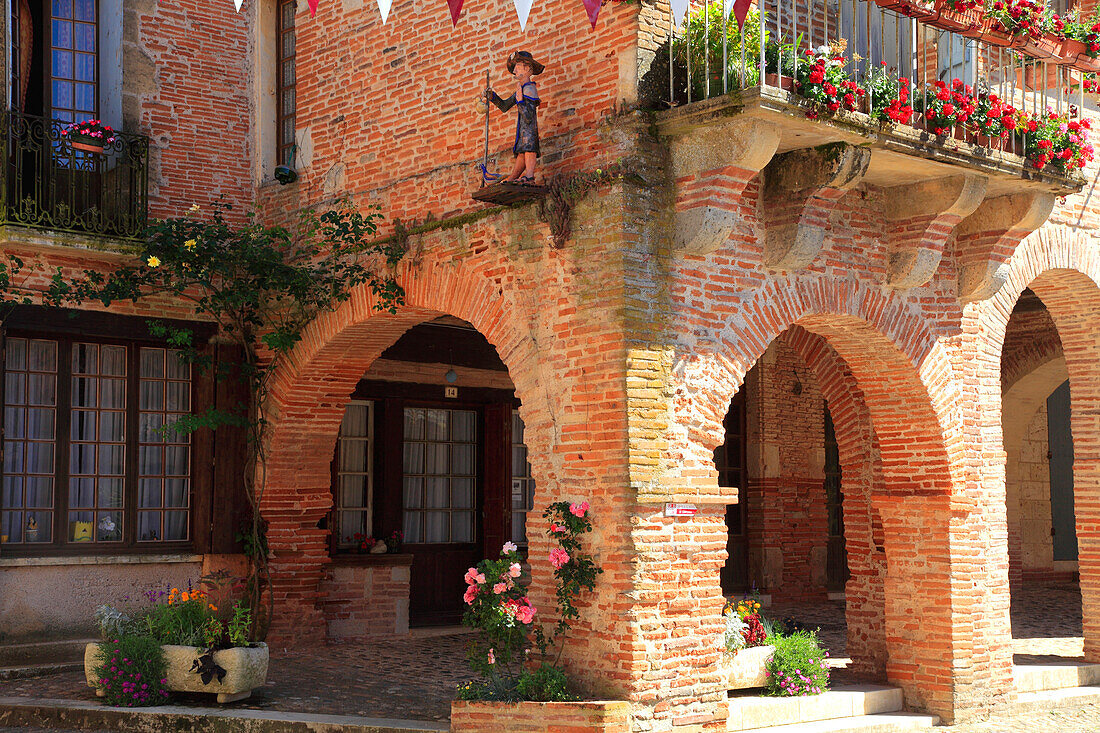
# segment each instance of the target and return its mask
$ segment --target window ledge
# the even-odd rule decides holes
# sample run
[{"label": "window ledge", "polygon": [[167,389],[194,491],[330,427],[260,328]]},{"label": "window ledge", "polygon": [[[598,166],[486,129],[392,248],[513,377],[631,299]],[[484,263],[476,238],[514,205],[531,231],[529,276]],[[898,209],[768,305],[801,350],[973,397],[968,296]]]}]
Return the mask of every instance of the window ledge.
[{"label": "window ledge", "polygon": [[363,554],[351,554],[337,554],[332,556],[332,564],[342,566],[373,566],[396,565],[411,565],[414,555],[407,553]]},{"label": "window ledge", "polygon": [[0,568],[51,566],[96,565],[154,564],[167,563],[201,563],[204,555],[185,553],[165,553],[163,554],[137,554],[39,557],[0,557]]}]

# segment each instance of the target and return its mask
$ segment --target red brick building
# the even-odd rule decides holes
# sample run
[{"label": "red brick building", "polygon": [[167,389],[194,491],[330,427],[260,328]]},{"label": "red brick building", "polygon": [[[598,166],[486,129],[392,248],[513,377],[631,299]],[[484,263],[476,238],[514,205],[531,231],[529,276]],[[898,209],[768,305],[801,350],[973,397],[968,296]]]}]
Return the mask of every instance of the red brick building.
[{"label": "red brick building", "polygon": [[[134,217],[171,215],[221,198],[279,221],[344,196],[384,211],[387,231],[409,247],[398,274],[407,296],[396,315],[378,310],[368,290],[315,322],[275,380],[263,515],[268,522],[275,599],[272,645],[393,636],[459,617],[462,570],[510,539],[528,544],[534,605],[553,608],[542,507],[558,499],[587,499],[594,508],[593,554],[604,571],[564,658],[593,698],[628,701],[632,730],[724,730],[728,694],[719,671],[724,595],[754,587],[777,599],[813,600],[844,592],[852,667],[903,688],[907,705],[951,720],[981,716],[1012,699],[1011,584],[1054,573],[1081,580],[1086,658],[1100,662],[1100,507],[1097,503],[1100,265],[1094,241],[1093,166],[1081,178],[1034,170],[1018,153],[849,114],[815,121],[779,83],[748,79],[740,92],[689,97],[688,67],[668,51],[668,4],[609,3],[591,30],[578,3],[536,3],[526,34],[518,34],[511,5],[468,2],[455,29],[439,7],[397,2],[386,26],[367,0],[323,0],[315,18],[293,0],[248,0],[239,16],[229,4],[94,0],[40,4],[12,3],[8,143],[26,151],[52,120],[97,115],[131,133],[141,163],[103,165],[91,178],[9,148],[6,210],[5,252],[71,271],[120,261]],[[145,316],[192,317],[180,303],[68,317],[32,305],[15,310],[6,325],[4,539],[0,546],[0,629],[11,639],[81,631],[89,607],[141,587],[241,562],[233,536],[242,506],[233,478],[239,437],[196,435],[191,444],[165,445],[143,438],[139,427],[232,396],[166,367],[166,346],[141,334]],[[999,52],[856,1],[803,14],[764,2],[778,28],[802,29],[818,43],[842,37],[871,62],[890,57],[914,78],[959,75],[987,81],[1027,108],[1068,107],[1073,71],[1023,69]],[[518,43],[543,60],[540,177],[593,175],[564,218],[536,202],[497,208],[474,201],[484,119],[473,104],[488,69],[495,88],[506,89],[503,60]],[[490,149],[499,168],[510,165],[511,115],[490,119]],[[404,532],[402,553],[355,554],[355,534],[383,537]],[[733,73],[710,75],[714,85],[756,70],[749,47]],[[70,216],[91,209],[115,213],[108,227]],[[665,517],[666,502],[696,504],[694,517]],[[299,180],[282,186],[273,177],[276,164],[291,164]],[[19,190],[12,181],[49,180],[54,187]],[[1090,115],[1096,104],[1075,89],[1073,100]],[[47,215],[20,215],[25,198]]]}]

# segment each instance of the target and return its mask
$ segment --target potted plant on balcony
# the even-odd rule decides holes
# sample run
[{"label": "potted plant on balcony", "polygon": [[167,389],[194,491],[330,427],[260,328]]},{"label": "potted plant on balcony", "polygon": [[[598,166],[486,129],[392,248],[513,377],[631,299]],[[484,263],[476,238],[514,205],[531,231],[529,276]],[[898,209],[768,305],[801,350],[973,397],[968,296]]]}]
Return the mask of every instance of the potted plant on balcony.
[{"label": "potted plant on balcony", "polygon": [[72,148],[86,152],[102,154],[105,146],[115,142],[115,131],[109,126],[103,124],[98,120],[88,120],[69,124],[62,130],[62,134],[69,142]]},{"label": "potted plant on balcony", "polygon": [[1054,35],[1055,27],[1061,23],[1061,19],[1052,14],[1041,0],[995,0],[987,11],[986,18],[991,24],[994,31],[1011,37],[1012,41],[1008,44],[997,44],[1020,48],[1023,53],[1035,59],[1048,60],[1055,57],[1061,44],[1060,40]]},{"label": "potted plant on balcony", "polygon": [[806,49],[802,61],[795,68],[794,91],[810,103],[806,116],[811,119],[817,119],[821,113],[834,114],[840,111],[856,111],[861,109],[866,91],[850,79],[846,66],[847,62],[841,51],[831,47],[823,47],[816,49]]},{"label": "potted plant on balcony", "polygon": [[983,147],[999,149],[1005,139],[1009,137],[1017,126],[1017,111],[1012,105],[1001,100],[997,94],[988,89],[979,89],[975,95],[974,111],[969,120],[969,126],[975,134],[975,144]]},{"label": "potted plant on balcony", "polygon": [[881,66],[871,71],[867,78],[866,83],[871,118],[883,125],[900,124],[911,124],[914,113],[910,97],[911,83],[909,79],[897,79],[884,62]]},{"label": "potted plant on balcony", "polygon": [[1022,123],[1017,125],[1016,133],[1022,144],[1029,163],[1037,170],[1043,170],[1049,167],[1064,174],[1074,173],[1087,165],[1094,158],[1094,149],[1088,140],[1091,124],[1088,118],[1077,119],[1076,108],[1071,108],[1071,112],[1060,114],[1051,111],[1035,116],[1026,117]]},{"label": "potted plant on balcony", "polygon": [[941,80],[927,87],[922,95],[915,97],[913,107],[926,130],[938,136],[948,136],[965,131],[965,125],[975,110],[973,88],[958,79],[954,79],[950,85]]},{"label": "potted plant on balcony", "polygon": [[935,17],[937,13],[935,6],[931,0],[927,2],[920,0],[874,0],[875,4],[885,9],[894,11],[902,15],[920,20],[928,20]]},{"label": "potted plant on balcony", "polygon": [[[178,588],[145,594],[152,603],[149,607],[127,612],[107,606],[97,608],[96,617],[104,642],[87,644],[84,659],[86,683],[111,704],[138,705],[158,704],[167,698],[166,691],[215,693],[219,704],[244,699],[265,682],[268,665],[268,647],[251,638],[252,614],[250,608],[238,601],[230,608],[227,601],[234,592],[244,588],[240,583],[229,587],[225,573],[204,577],[201,589],[182,590]],[[225,597],[221,610],[213,601]]]},{"label": "potted plant on balcony", "polygon": [[1095,16],[1085,19],[1081,17],[1076,8],[1065,20],[1065,38],[1059,51],[1060,62],[1085,72],[1100,72],[1100,20]]}]

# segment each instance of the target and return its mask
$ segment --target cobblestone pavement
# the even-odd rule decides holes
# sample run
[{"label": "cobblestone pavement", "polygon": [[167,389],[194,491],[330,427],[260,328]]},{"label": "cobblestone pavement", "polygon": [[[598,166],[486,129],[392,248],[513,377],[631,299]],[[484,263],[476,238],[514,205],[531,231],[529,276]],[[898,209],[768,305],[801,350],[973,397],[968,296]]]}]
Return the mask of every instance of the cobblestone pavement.
[{"label": "cobblestone pavement", "polygon": [[[337,643],[314,649],[273,655],[267,685],[232,707],[355,716],[447,721],[454,687],[468,675],[464,652],[471,635],[453,629],[435,631],[430,637],[423,632],[408,640],[359,644]],[[1039,662],[1053,657],[1082,657],[1080,593],[1075,585],[1045,585],[1016,590],[1012,597],[1012,618],[1016,663]],[[1027,713],[983,723],[942,728],[953,733],[990,733],[1021,730],[1100,731],[1100,706],[1090,705],[1070,710]],[[810,628],[820,628],[820,638],[834,659],[845,657],[846,631],[843,600],[808,604],[784,604],[765,609],[765,614],[775,618],[789,617]],[[39,678],[9,681],[0,686],[0,696],[94,700],[94,694],[85,684],[82,672],[68,672]],[[211,706],[210,696],[182,696],[181,705]],[[834,682],[850,681],[842,665],[834,671]]]}]

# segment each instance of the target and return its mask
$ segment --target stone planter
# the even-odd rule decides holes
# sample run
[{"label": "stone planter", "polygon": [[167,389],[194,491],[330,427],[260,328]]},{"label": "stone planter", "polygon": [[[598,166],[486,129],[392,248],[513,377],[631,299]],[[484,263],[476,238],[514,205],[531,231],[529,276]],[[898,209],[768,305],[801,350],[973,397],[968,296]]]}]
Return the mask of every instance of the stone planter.
[{"label": "stone planter", "polygon": [[725,655],[722,664],[723,674],[728,677],[727,689],[733,690],[763,687],[767,685],[766,666],[775,651],[775,646],[765,645],[741,650],[735,653]]},{"label": "stone planter", "polygon": [[563,731],[589,731],[593,733],[631,733],[631,704],[623,701],[567,702],[523,702],[517,703],[453,701],[451,705],[451,733],[559,733]]},{"label": "stone planter", "polygon": [[[192,664],[205,651],[197,647],[170,645],[163,645],[167,667],[168,690],[179,692],[195,692],[217,694],[217,703],[226,703],[248,698],[254,688],[262,686],[266,678],[269,659],[269,652],[266,644],[261,643],[251,647],[235,647],[214,652],[214,661],[227,672],[220,683],[215,679],[204,685],[199,675],[191,671]],[[89,687],[96,688],[98,696],[102,696],[93,673],[100,643],[88,643],[85,650],[84,661],[86,680]]]}]

